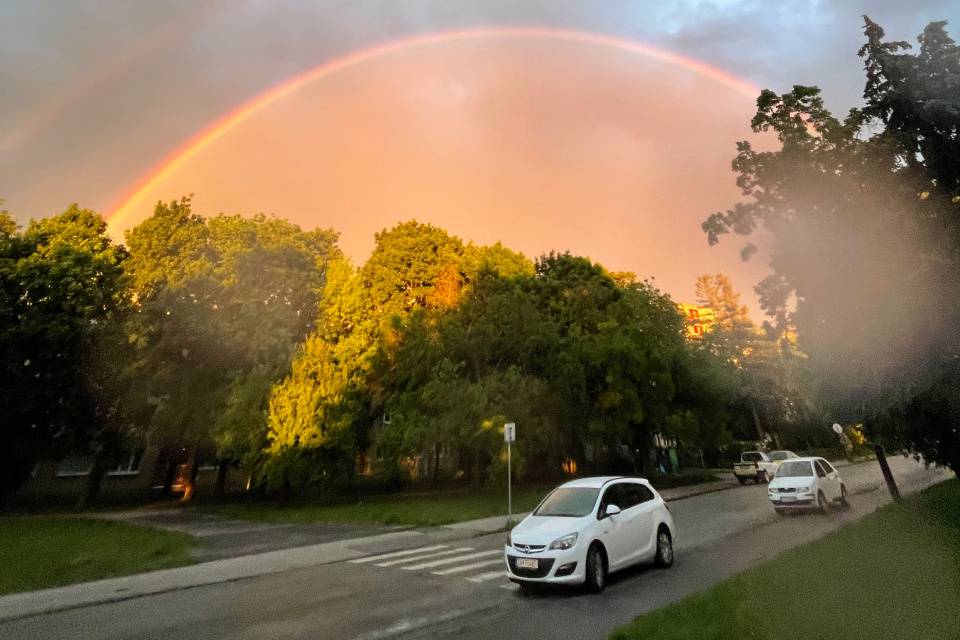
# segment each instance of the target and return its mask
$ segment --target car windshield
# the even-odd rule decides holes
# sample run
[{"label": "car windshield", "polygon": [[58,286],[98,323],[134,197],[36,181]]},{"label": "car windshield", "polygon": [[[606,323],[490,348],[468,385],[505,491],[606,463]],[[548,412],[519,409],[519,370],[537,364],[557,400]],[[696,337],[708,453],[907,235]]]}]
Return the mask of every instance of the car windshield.
[{"label": "car windshield", "polygon": [[591,513],[598,497],[599,489],[595,488],[577,487],[573,488],[559,488],[554,490],[541,504],[532,515],[539,516],[583,517]]},{"label": "car windshield", "polygon": [[813,469],[810,461],[786,461],[780,465],[776,473],[776,477],[809,477],[813,475]]},{"label": "car windshield", "polygon": [[742,454],[742,461],[747,462],[753,462],[762,461],[763,457],[761,453],[757,452],[750,453],[746,453]]},{"label": "car windshield", "polygon": [[769,453],[768,456],[772,461],[779,461],[786,460],[788,456],[785,451],[777,451]]}]

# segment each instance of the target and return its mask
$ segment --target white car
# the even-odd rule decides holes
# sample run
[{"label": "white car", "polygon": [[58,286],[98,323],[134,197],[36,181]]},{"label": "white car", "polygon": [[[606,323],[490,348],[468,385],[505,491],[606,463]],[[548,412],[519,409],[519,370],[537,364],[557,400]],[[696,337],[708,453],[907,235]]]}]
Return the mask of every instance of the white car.
[{"label": "white car", "polygon": [[571,481],[553,490],[534,511],[510,532],[504,551],[509,579],[522,586],[537,583],[585,585],[588,591],[598,593],[604,589],[608,573],[642,562],[652,561],[659,567],[670,567],[673,562],[674,521],[665,502],[647,480],[627,477],[596,477]]},{"label": "white car", "polygon": [[778,465],[785,460],[798,458],[799,456],[791,451],[785,450],[776,450],[768,453],[769,459]]},{"label": "white car", "polygon": [[830,504],[837,504],[844,508],[849,506],[847,489],[835,468],[826,459],[815,457],[787,459],[781,462],[773,479],[768,486],[768,495],[777,513],[782,514],[795,509],[816,509],[826,513]]}]

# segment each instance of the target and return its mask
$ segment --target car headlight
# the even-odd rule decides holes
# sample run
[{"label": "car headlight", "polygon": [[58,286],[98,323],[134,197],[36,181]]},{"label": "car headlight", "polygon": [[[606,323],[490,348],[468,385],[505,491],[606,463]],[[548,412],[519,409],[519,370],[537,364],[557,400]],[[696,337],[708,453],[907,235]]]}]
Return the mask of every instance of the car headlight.
[{"label": "car headlight", "polygon": [[809,493],[809,487],[799,487],[797,490],[798,493]]},{"label": "car headlight", "polygon": [[768,493],[772,494],[776,494],[778,492],[776,488],[768,488]]},{"label": "car headlight", "polygon": [[512,532],[513,531],[509,532],[506,541],[506,546],[512,548]]},{"label": "car headlight", "polygon": [[571,548],[576,544],[578,537],[576,532],[553,541],[549,546],[549,550],[565,550]]}]

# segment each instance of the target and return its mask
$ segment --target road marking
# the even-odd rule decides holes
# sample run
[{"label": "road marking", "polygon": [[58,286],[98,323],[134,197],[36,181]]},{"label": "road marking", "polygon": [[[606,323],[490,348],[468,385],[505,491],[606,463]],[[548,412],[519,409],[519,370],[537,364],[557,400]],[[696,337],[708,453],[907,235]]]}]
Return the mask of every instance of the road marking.
[{"label": "road marking", "polygon": [[460,548],[426,554],[394,560],[383,563],[378,563],[374,566],[383,567],[388,567],[411,562],[417,562],[421,560],[447,555],[459,553],[465,551],[472,551],[474,548]]},{"label": "road marking", "polygon": [[461,610],[454,610],[443,614],[412,619],[405,619],[389,627],[365,633],[355,637],[354,640],[381,640],[389,638],[393,638],[400,634],[408,632],[447,621],[452,620],[465,615],[465,612]]},{"label": "road marking", "polygon": [[402,551],[364,557],[357,559],[349,560],[350,563],[364,563],[420,553],[423,552],[436,550],[446,548],[448,545],[435,545],[437,546],[424,547]]},{"label": "road marking", "polygon": [[448,575],[467,571],[497,564],[504,564],[503,560],[498,558],[498,559],[480,562],[460,567],[456,567],[439,571],[432,572],[435,575]]},{"label": "road marking", "polygon": [[506,584],[500,585],[501,590],[502,589],[514,591],[518,590],[520,587],[520,585],[515,583],[510,583]]},{"label": "road marking", "polygon": [[485,551],[467,555],[419,564],[416,565],[403,567],[406,570],[415,570],[431,568],[463,561],[498,554],[503,554],[502,550],[496,549],[495,550]]},{"label": "road marking", "polygon": [[506,569],[502,569],[504,570],[493,571],[475,576],[466,579],[472,582],[482,582],[491,580],[497,578],[502,578],[507,577],[507,573]]}]

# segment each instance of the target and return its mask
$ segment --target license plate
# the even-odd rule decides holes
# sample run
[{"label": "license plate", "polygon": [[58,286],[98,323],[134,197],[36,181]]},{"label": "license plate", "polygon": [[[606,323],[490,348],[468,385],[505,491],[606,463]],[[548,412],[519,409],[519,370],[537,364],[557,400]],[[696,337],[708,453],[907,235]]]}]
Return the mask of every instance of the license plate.
[{"label": "license plate", "polygon": [[796,501],[796,497],[790,496],[781,496],[781,501],[786,502],[792,502]]},{"label": "license plate", "polygon": [[518,558],[516,562],[517,569],[527,569],[538,570],[538,559],[532,559]]}]

